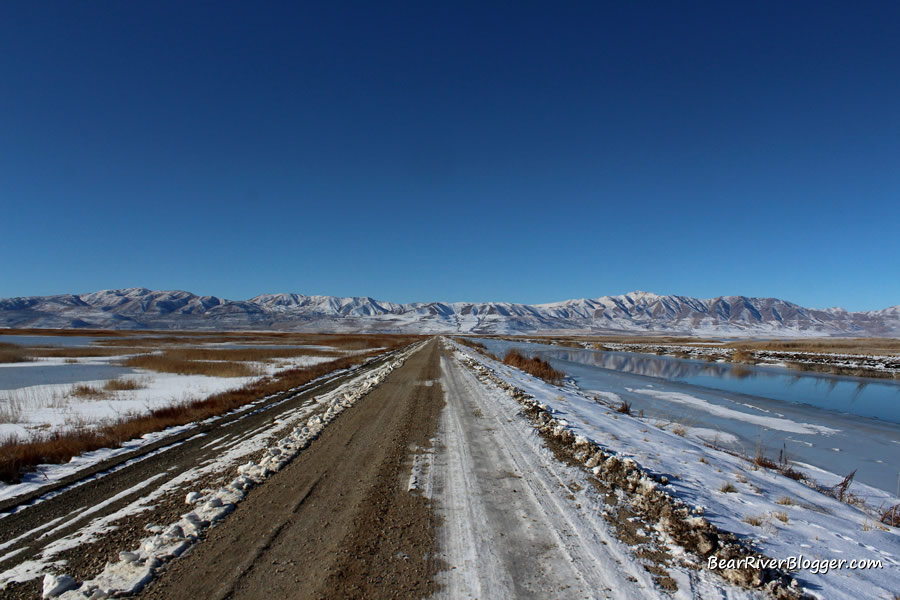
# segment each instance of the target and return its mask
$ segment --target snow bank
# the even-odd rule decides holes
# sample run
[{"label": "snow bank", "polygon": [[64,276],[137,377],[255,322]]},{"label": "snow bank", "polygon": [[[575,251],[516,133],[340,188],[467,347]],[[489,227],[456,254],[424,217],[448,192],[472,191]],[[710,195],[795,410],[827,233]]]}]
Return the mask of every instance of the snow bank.
[{"label": "snow bank", "polygon": [[[730,532],[764,556],[777,559],[801,556],[814,559],[881,560],[881,568],[829,570],[825,572],[801,569],[794,575],[804,593],[817,598],[856,600],[861,597],[893,598],[900,585],[900,537],[896,529],[878,523],[878,511],[848,505],[776,472],[756,467],[750,461],[650,425],[649,421],[618,413],[577,389],[556,387],[458,345],[456,349],[522,398],[531,397],[536,408],[548,415],[551,434],[570,441],[584,465],[599,474],[620,472],[619,489],[631,491],[644,490],[654,497],[654,490],[671,497],[689,508],[699,531],[708,523],[719,531]],[[900,501],[874,489],[859,485],[865,495],[884,498],[888,503]],[[830,484],[842,478],[832,474],[816,470],[815,477]],[[596,446],[601,454],[587,451]]]},{"label": "snow bank", "polygon": [[401,366],[410,355],[421,348],[420,344],[403,352],[387,363],[355,378],[331,392],[316,398],[320,411],[292,429],[267,449],[257,462],[249,461],[238,468],[238,476],[226,485],[214,491],[198,490],[187,493],[186,502],[193,508],[177,521],[155,534],[144,539],[134,551],[121,553],[119,561],[108,564],[102,572],[91,580],[84,581],[75,589],[67,587],[57,595],[44,595],[69,600],[135,594],[144,586],[163,563],[182,554],[190,545],[198,540],[204,530],[224,518],[246,495],[249,489],[262,483],[270,476],[283,468],[315,439],[327,425],[383,381],[392,371]]}]

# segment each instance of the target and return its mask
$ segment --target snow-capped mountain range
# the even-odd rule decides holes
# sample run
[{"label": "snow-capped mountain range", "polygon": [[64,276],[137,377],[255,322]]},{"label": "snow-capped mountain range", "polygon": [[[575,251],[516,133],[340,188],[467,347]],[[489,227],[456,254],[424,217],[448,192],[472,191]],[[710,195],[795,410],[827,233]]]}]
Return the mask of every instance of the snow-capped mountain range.
[{"label": "snow-capped mountain range", "polygon": [[540,333],[544,332],[688,334],[742,336],[810,336],[815,335],[900,336],[900,305],[876,311],[850,312],[840,308],[810,309],[780,299],[727,296],[705,299],[636,291],[628,294],[533,305],[499,302],[473,303],[460,302],[448,303],[437,302],[398,304],[361,297],[348,298],[294,294],[264,294],[247,300],[233,301],[181,291],[152,291],[141,287],[73,295],[23,297],[0,300],[0,327],[235,330],[362,331],[436,333],[468,332],[477,333]]}]

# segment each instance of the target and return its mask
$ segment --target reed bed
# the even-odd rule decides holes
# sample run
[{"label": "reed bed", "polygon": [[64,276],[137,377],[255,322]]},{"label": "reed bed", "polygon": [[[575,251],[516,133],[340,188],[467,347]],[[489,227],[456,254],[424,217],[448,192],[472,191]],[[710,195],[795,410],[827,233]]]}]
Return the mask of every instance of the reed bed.
[{"label": "reed bed", "polygon": [[516,349],[510,349],[503,358],[503,363],[520,369],[555,385],[559,385],[565,376],[564,372],[554,369],[548,362],[536,357],[528,357],[524,355]]},{"label": "reed bed", "polygon": [[26,353],[26,349],[19,345],[6,343],[0,343],[0,363],[13,363],[26,362],[30,360],[28,353]]},{"label": "reed bed", "polygon": [[250,377],[259,375],[260,371],[257,366],[243,362],[229,361],[217,361],[189,360],[170,357],[165,353],[161,355],[155,354],[149,354],[130,357],[122,362],[125,367],[140,368],[162,373],[169,373],[181,375],[202,375],[214,377]]},{"label": "reed bed", "polygon": [[106,447],[118,447],[124,442],[151,432],[220,415],[260,398],[279,393],[305,384],[330,372],[359,364],[377,352],[357,354],[310,366],[287,370],[273,377],[260,378],[238,389],[217,394],[201,400],[186,402],[153,410],[149,414],[127,417],[91,428],[79,428],[57,433],[40,435],[26,442],[9,438],[0,444],[0,481],[10,483],[17,482],[22,474],[40,464],[53,463],[63,463],[82,453]]}]

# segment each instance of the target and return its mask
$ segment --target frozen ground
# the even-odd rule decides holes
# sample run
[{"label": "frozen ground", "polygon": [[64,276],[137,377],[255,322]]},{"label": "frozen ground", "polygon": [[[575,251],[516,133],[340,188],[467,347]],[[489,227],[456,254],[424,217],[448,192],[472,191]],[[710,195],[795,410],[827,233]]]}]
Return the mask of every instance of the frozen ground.
[{"label": "frozen ground", "polygon": [[[808,595],[825,599],[893,598],[900,585],[900,537],[860,508],[841,503],[802,484],[681,435],[611,409],[616,393],[552,386],[471,351],[448,344],[442,353],[432,341],[423,352],[401,351],[354,371],[255,403],[207,423],[195,424],[154,451],[7,511],[0,520],[0,588],[9,598],[23,598],[34,589],[73,598],[134,592],[162,572],[160,580],[144,592],[152,598],[198,597],[222,589],[223,596],[252,598],[303,595],[299,590],[331,590],[347,578],[360,588],[342,587],[342,595],[391,596],[401,588],[377,587],[394,574],[410,584],[431,576],[424,568],[435,554],[443,563],[436,577],[441,598],[762,598],[764,593],[735,587],[674,540],[664,526],[638,520],[621,523],[608,496],[590,482],[599,472],[587,462],[564,462],[550,450],[510,389],[512,385],[545,406],[559,427],[624,462],[633,461],[645,472],[639,487],[660,491],[694,509],[691,523],[733,532],[769,558],[878,560],[881,566],[867,569],[799,569],[795,577]],[[169,562],[201,538],[206,540],[180,560]],[[336,417],[371,391],[369,397],[335,423]],[[414,428],[422,434],[413,445],[407,433]],[[824,483],[837,476],[816,471]],[[436,547],[429,546],[429,530],[436,534]]]},{"label": "frozen ground", "polygon": [[450,599],[463,598],[750,598],[759,594],[732,586],[710,573],[669,566],[667,574],[678,590],[663,589],[644,565],[659,566],[636,556],[639,549],[620,542],[605,519],[605,504],[580,470],[557,461],[521,413],[521,408],[504,392],[485,386],[455,359],[442,359],[442,381],[446,401],[435,446],[432,483],[424,487],[435,501],[442,523],[439,529],[440,556],[449,567],[437,576],[443,587],[437,597]]},{"label": "frozen ground", "polygon": [[[609,406],[576,389],[555,387],[467,349],[459,350],[494,372],[497,377],[533,396],[558,420],[574,433],[623,458],[631,458],[649,473],[666,476],[669,482],[662,487],[667,493],[683,501],[719,529],[737,534],[766,556],[777,559],[801,556],[812,561],[836,559],[880,561],[880,567],[864,569],[831,569],[826,572],[815,572],[812,568],[799,570],[797,578],[807,593],[822,599],[893,598],[900,586],[900,536],[896,530],[880,524],[874,513],[838,501],[803,484],[768,470],[755,468],[747,461],[675,433],[652,426],[647,420],[617,413]],[[824,484],[835,484],[841,477],[815,469],[814,476]],[[886,498],[886,494],[877,490],[866,490],[872,496]]]},{"label": "frozen ground", "polygon": [[[308,366],[333,360],[330,356],[301,356],[264,363],[246,363],[261,374],[253,377],[214,377],[202,375],[183,375],[155,372],[142,369],[121,369],[113,367],[123,356],[81,359],[46,358],[31,362],[0,365],[0,382],[11,377],[13,372],[36,375],[32,380],[46,379],[45,370],[50,368],[63,374],[74,367],[94,366],[104,378],[92,379],[79,379],[63,383],[30,385],[9,389],[0,389],[0,439],[15,437],[25,441],[35,434],[49,435],[67,429],[89,427],[130,416],[146,414],[161,407],[199,400],[214,394],[242,387],[263,376],[271,375],[289,368]],[[139,389],[107,392],[101,396],[90,398],[80,397],[73,392],[76,385],[90,386],[101,390],[110,378],[137,382]]]},{"label": "frozen ground", "polygon": [[[358,374],[340,373],[277,397],[265,398],[225,416],[186,426],[188,438],[170,430],[157,435],[169,435],[170,443],[59,490],[47,493],[0,515],[0,529],[6,534],[0,543],[0,564],[6,568],[0,575],[0,591],[12,585],[18,597],[28,597],[27,586],[42,580],[45,595],[84,598],[97,594],[128,594],[142,587],[162,562],[182,553],[208,527],[228,514],[250,489],[281,469],[329,423],[388,375],[408,355],[409,350],[394,360],[381,360]],[[104,547],[118,534],[118,545],[131,543],[104,564]],[[7,496],[32,490],[28,483],[7,487]],[[132,523],[144,524],[149,517],[151,524],[133,529]],[[92,556],[99,558],[99,565],[92,565]]]},{"label": "frozen ground", "polygon": [[751,456],[761,453],[776,461],[783,450],[790,459],[843,475],[856,471],[854,487],[861,482],[882,491],[873,495],[873,500],[897,492],[900,452],[900,382],[794,371],[780,368],[723,364],[628,352],[613,352],[485,340],[488,350],[501,357],[512,344],[527,354],[537,353],[567,374],[582,391],[594,393],[616,407],[627,401],[634,413],[645,414],[656,422],[685,430],[709,443]]}]

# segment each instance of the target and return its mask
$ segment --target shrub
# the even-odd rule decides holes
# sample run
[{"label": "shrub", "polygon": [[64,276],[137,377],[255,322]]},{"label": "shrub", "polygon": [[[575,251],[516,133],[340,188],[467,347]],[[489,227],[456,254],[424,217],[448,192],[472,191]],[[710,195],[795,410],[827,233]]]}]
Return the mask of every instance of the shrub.
[{"label": "shrub", "polygon": [[341,358],[325,363],[287,370],[274,377],[258,379],[241,388],[216,394],[205,399],[157,409],[148,414],[126,418],[90,429],[78,429],[35,438],[29,441],[22,442],[12,438],[5,440],[0,447],[0,481],[11,483],[18,482],[22,473],[42,463],[57,464],[67,462],[73,457],[85,452],[101,448],[118,447],[124,442],[149,433],[223,414],[250,402],[298,387],[336,370],[345,369],[362,362],[378,352],[372,352]]},{"label": "shrub", "polygon": [[24,348],[15,344],[0,343],[0,363],[11,363],[26,362],[30,360],[28,356],[25,353]]},{"label": "shrub", "polygon": [[145,388],[146,386],[142,381],[135,379],[113,379],[106,382],[103,389],[106,391],[131,391]]},{"label": "shrub", "polygon": [[900,526],[900,504],[899,504],[887,509],[882,515],[880,519],[882,523],[895,527]]},{"label": "shrub", "polygon": [[190,360],[169,356],[167,352],[161,355],[152,354],[135,356],[122,361],[125,366],[135,368],[141,368],[164,373],[172,373],[182,375],[203,375],[215,377],[248,377],[258,375],[258,370],[247,364],[241,362],[223,361],[206,361]]},{"label": "shrub", "polygon": [[741,348],[738,348],[733,351],[731,358],[732,362],[739,363],[754,363],[754,357],[753,353],[748,351]]},{"label": "shrub", "polygon": [[100,399],[106,397],[106,392],[96,387],[84,384],[75,384],[70,391],[70,395],[78,398],[93,399]]},{"label": "shrub", "polygon": [[527,357],[515,349],[510,349],[503,358],[503,363],[518,368],[546,381],[555,385],[559,385],[566,374],[555,369],[547,362],[537,357]]},{"label": "shrub", "polygon": [[743,521],[753,526],[758,527],[762,526],[764,522],[763,518],[760,516],[748,516],[743,519]]}]

